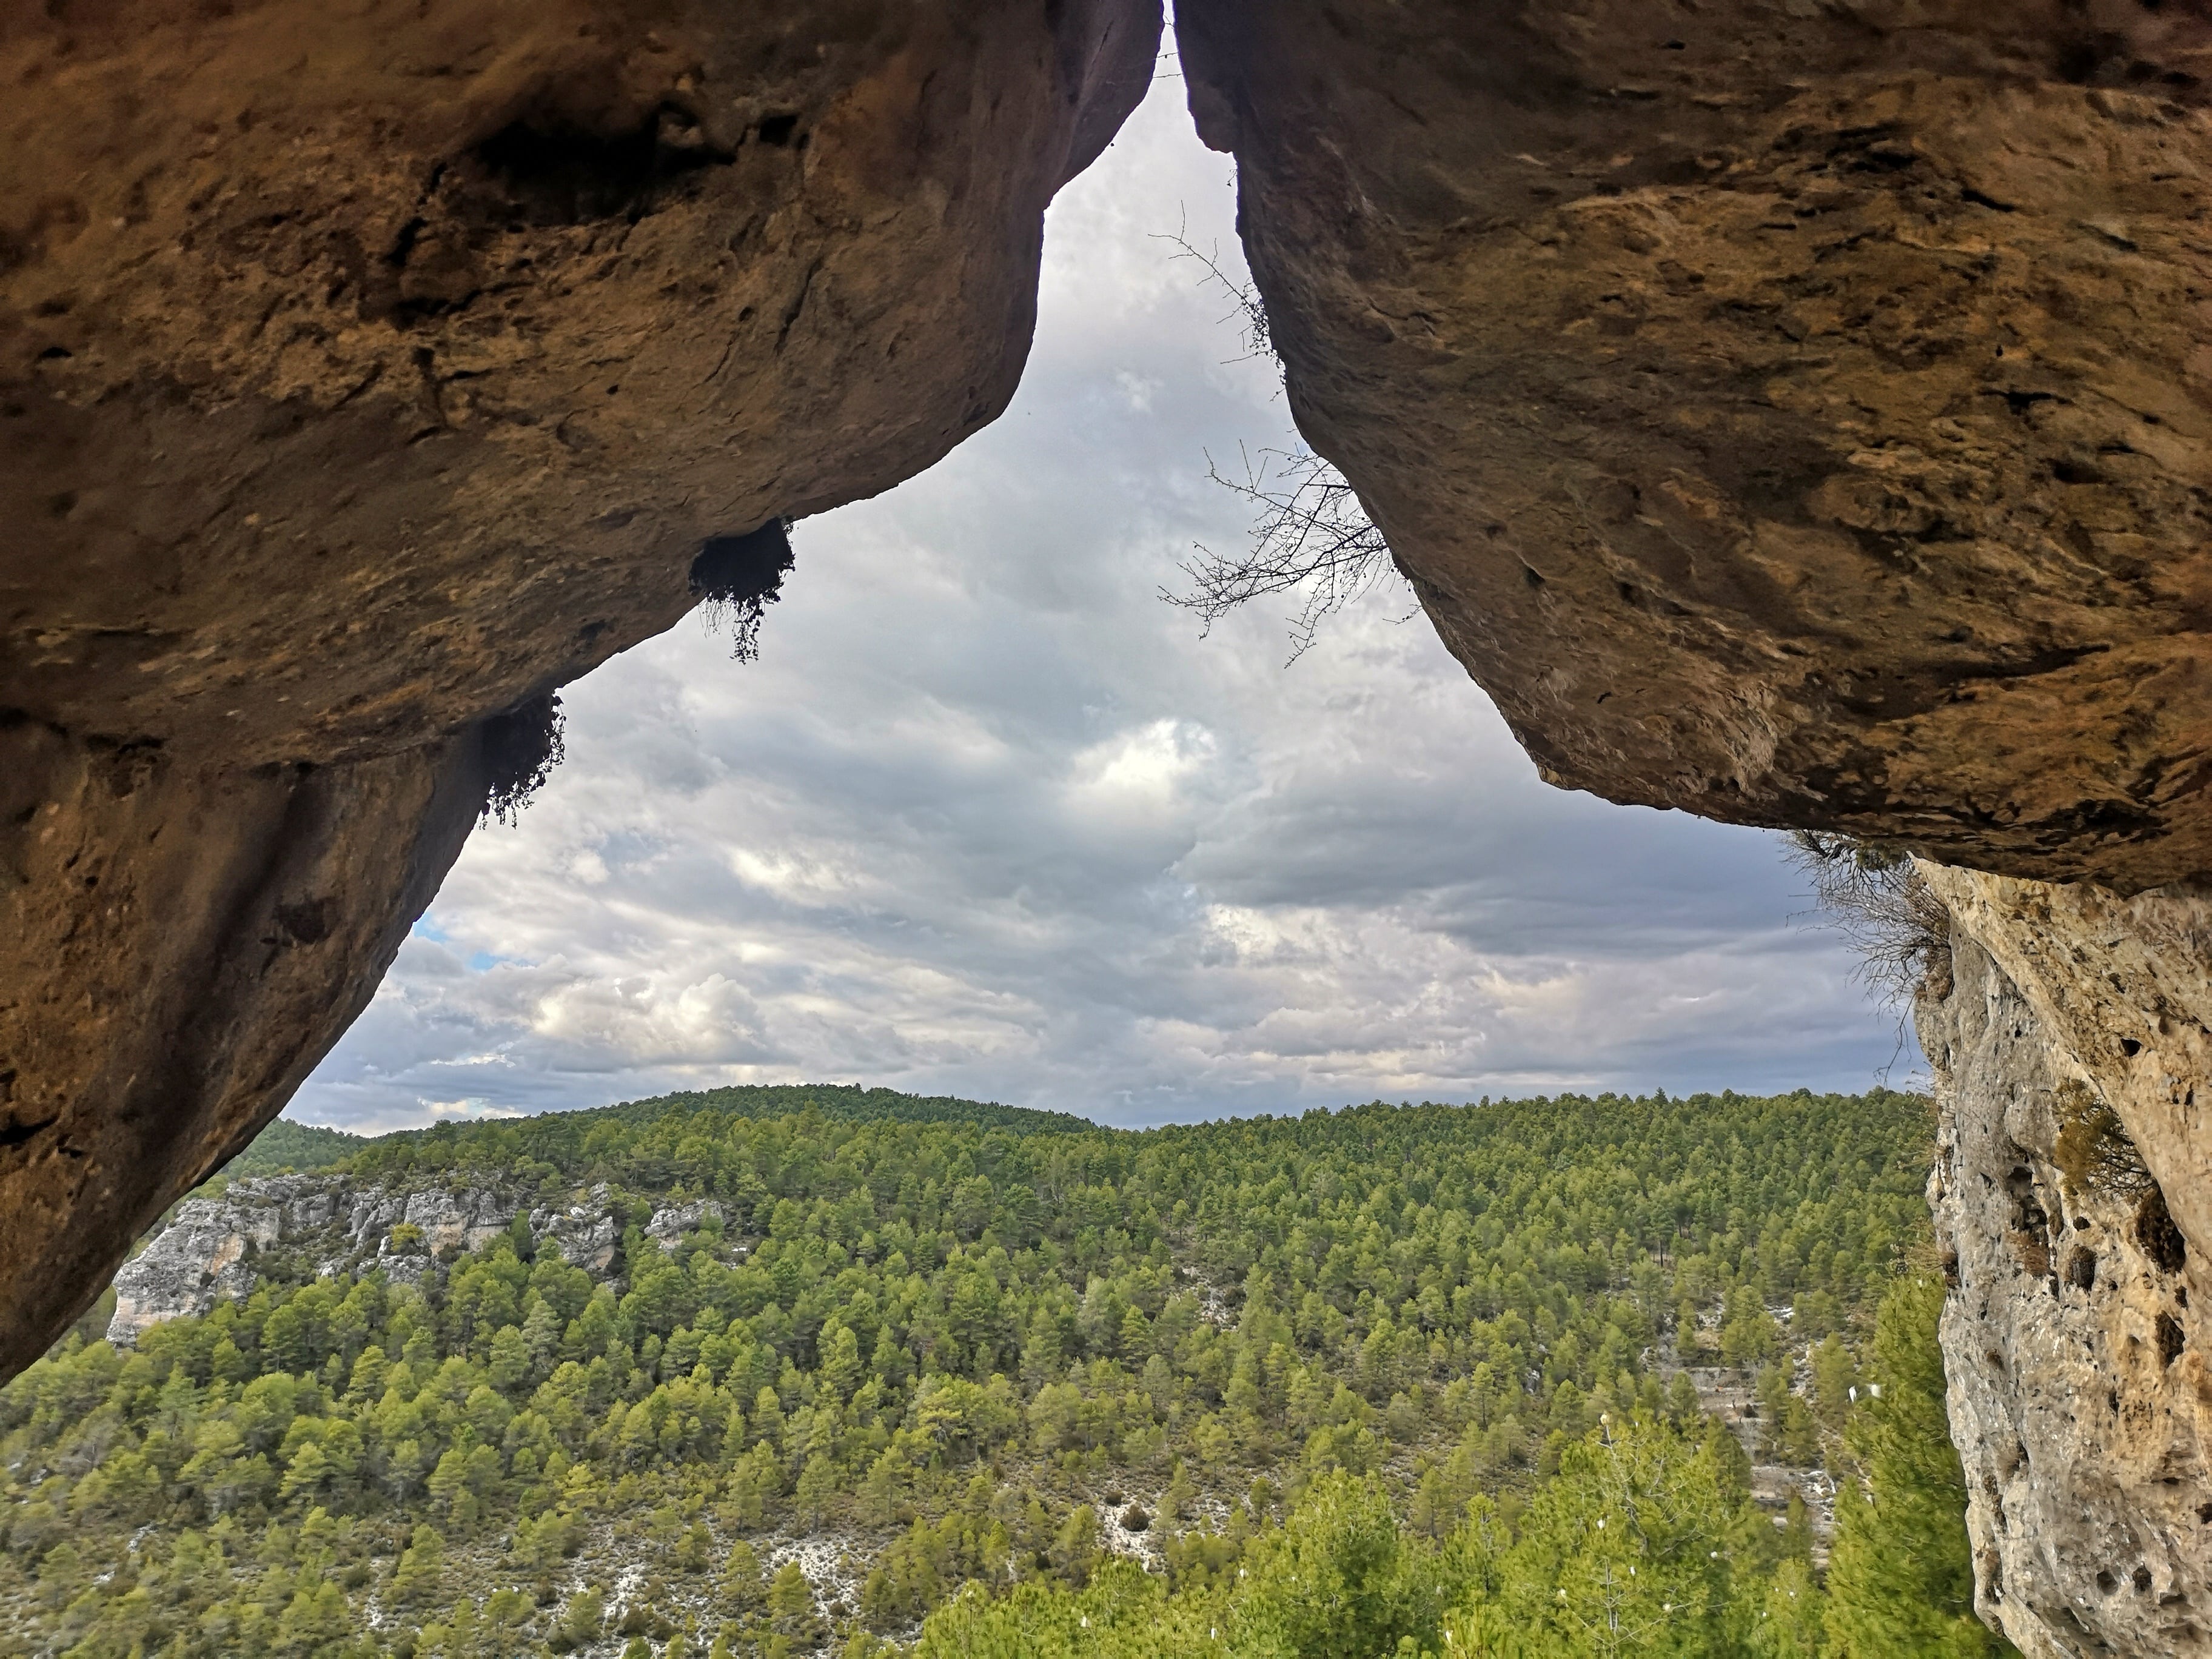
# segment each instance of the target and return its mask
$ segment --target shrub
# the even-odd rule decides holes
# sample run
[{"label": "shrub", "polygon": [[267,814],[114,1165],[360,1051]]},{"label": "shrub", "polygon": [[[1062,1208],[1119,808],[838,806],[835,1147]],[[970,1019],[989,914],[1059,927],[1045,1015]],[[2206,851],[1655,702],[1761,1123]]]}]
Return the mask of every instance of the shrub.
[{"label": "shrub", "polygon": [[514,825],[523,808],[564,757],[563,720],[558,695],[546,692],[486,720],[482,728],[482,752],[487,787],[481,817]]},{"label": "shrub", "polygon": [[690,592],[704,602],[709,626],[729,625],[736,659],[747,662],[757,658],[757,635],[765,606],[780,599],[782,579],[795,564],[787,521],[779,517],[744,535],[710,538],[703,544],[689,573]]},{"label": "shrub", "polygon": [[2092,1192],[2108,1196],[2140,1200],[2157,1186],[2113,1109],[2080,1080],[2069,1080],[2059,1086],[2053,1105],[2059,1127],[2052,1158],[2069,1193]]}]

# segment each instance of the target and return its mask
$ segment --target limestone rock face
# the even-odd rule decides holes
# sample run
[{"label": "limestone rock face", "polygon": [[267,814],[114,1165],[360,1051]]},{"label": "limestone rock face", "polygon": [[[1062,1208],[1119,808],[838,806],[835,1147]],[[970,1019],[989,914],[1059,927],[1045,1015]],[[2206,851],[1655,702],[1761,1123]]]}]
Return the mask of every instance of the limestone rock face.
[{"label": "limestone rock face", "polygon": [[648,1237],[671,1244],[708,1222],[721,1223],[725,1216],[724,1207],[714,1200],[702,1200],[657,1209],[648,1219],[642,1231]]},{"label": "limestone rock face", "polygon": [[[602,1184],[569,1205],[527,1206],[520,1197],[499,1187],[469,1183],[393,1188],[337,1174],[240,1178],[217,1197],[191,1199],[114,1277],[117,1304],[106,1335],[118,1346],[132,1346],[149,1326],[171,1318],[205,1314],[218,1300],[243,1298],[256,1284],[258,1253],[281,1247],[307,1253],[321,1275],[381,1273],[393,1284],[418,1284],[441,1272],[440,1261],[495,1242],[520,1216],[532,1239],[600,1279],[609,1274],[619,1238],[608,1188]],[[404,1224],[419,1229],[421,1238],[395,1243],[393,1231]]]},{"label": "limestone rock face", "polygon": [[[2123,901],[2090,890],[1929,868],[1954,917],[1947,979],[1918,1007],[1920,1038],[1936,1072],[1942,1120],[1930,1195],[1954,1292],[1942,1327],[1954,1433],[1966,1462],[1980,1610],[2034,1659],[2098,1652],[2143,1655],[2196,1653],[2212,1632],[2212,1370],[2203,1308],[2207,1194],[2194,1095],[2211,1092],[2202,1019],[2212,972],[2203,900],[2156,892]],[[2064,1172],[2059,1138],[2068,1120],[2101,1103],[2114,1109],[2155,1185],[2080,1180]]]},{"label": "limestone rock face", "polygon": [[612,1261],[621,1236],[606,1204],[606,1189],[604,1185],[593,1189],[584,1203],[560,1212],[533,1211],[529,1220],[535,1234],[550,1240],[568,1261],[596,1275],[605,1273]]},{"label": "limestone rock face", "polygon": [[2203,343],[2212,25],[2203,4],[2101,0],[1584,0],[1349,6],[1325,0],[1188,0],[1176,17],[1200,135],[1238,160],[1243,232],[1302,432],[1356,485],[1439,631],[1555,782],[1735,822],[1839,829],[1900,842],[1953,864],[2130,890],[2212,873],[2212,665],[2204,636],[2212,602],[2212,350]]},{"label": "limestone rock face", "polygon": [[281,1212],[246,1211],[219,1200],[191,1200],[180,1207],[176,1218],[118,1273],[114,1283],[118,1300],[106,1335],[116,1346],[131,1346],[149,1327],[167,1320],[204,1313],[218,1299],[239,1300],[250,1291],[253,1277],[247,1249],[276,1243],[281,1236]]},{"label": "limestone rock face", "polygon": [[687,0],[58,0],[0,20],[0,1374],[27,1362],[99,1287],[139,1228],[266,1121],[366,1000],[484,800],[483,724],[671,624],[695,602],[689,572],[707,541],[874,493],[924,468],[1006,405],[1030,338],[1043,208],[1109,139],[1150,79],[1158,0],[739,7]]}]

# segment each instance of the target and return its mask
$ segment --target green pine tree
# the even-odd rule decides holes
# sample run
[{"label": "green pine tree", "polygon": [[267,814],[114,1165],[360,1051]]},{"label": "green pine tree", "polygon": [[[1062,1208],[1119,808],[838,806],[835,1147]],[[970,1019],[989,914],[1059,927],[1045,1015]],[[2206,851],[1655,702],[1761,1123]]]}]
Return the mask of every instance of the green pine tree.
[{"label": "green pine tree", "polygon": [[1846,1482],[1838,1504],[1838,1528],[1828,1574],[1830,1650],[1839,1659],[1990,1659],[2014,1653],[2010,1644],[1983,1626],[1973,1613],[1974,1582],[1965,1516],[1966,1497],[1961,1462],[1949,1437],[1937,1328],[1945,1297],[1942,1282],[1932,1274],[1916,1273],[1899,1282],[1883,1299],[1877,1312],[1872,1375],[1882,1390],[1879,1398],[1864,1399],[1851,1417],[1846,1439],[1864,1480]]}]

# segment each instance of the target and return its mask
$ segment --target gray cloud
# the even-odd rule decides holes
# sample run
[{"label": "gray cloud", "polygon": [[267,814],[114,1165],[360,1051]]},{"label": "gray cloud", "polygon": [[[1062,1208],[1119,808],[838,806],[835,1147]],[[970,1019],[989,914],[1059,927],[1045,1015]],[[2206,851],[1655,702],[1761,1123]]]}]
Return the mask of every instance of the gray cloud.
[{"label": "gray cloud", "polygon": [[371,1129],[449,1115],[574,1106],[722,1081],[854,1080],[1052,1106],[1122,1123],[1400,1096],[1444,1098],[1570,1086],[1863,1086],[1894,1052],[1894,1024],[1865,1004],[1836,945],[1790,922],[1805,903],[1771,837],[1550,791],[1402,592],[1370,595],[1288,669],[1285,617],[1261,605],[1200,640],[1191,617],[1157,600],[1194,544],[1233,548],[1245,531],[1240,503],[1206,479],[1206,455],[1287,441],[1287,419],[1267,366],[1241,361],[1226,301],[1156,235],[1176,228],[1233,252],[1228,164],[1196,145],[1173,82],[1164,82],[1114,149],[1052,210],[1037,346],[1015,407],[932,472],[882,497],[799,525],[797,568],[748,665],[695,620],[629,653],[569,692],[568,761],[515,827],[480,830],[367,1013],[301,1092],[295,1115]]}]

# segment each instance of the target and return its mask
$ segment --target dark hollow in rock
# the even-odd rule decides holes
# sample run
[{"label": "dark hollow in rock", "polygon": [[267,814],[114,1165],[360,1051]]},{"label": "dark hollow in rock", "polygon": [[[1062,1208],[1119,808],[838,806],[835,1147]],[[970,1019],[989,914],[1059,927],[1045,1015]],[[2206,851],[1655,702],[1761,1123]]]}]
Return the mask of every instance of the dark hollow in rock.
[{"label": "dark hollow in rock", "polygon": [[2187,1261],[2185,1238],[2171,1215],[2161,1191],[2154,1187],[2139,1202],[2133,1227],[2137,1243],[2161,1271],[2171,1273],[2180,1271]]},{"label": "dark hollow in rock", "polygon": [[2170,1365],[2180,1354],[2185,1345],[2185,1338],[2179,1322],[2169,1314],[2160,1313],[2155,1322],[2156,1340],[2162,1364]]},{"label": "dark hollow in rock", "polygon": [[564,757],[563,717],[558,696],[549,692],[485,721],[481,732],[487,787],[482,818],[514,824],[521,810]]},{"label": "dark hollow in rock", "polygon": [[729,163],[732,155],[707,143],[688,115],[665,108],[634,131],[606,136],[566,125],[536,126],[526,121],[514,122],[477,145],[472,156],[524,222],[543,226],[579,224],[625,217],[634,220],[651,210],[657,190],[667,180],[705,167]]},{"label": "dark hollow in rock", "polygon": [[1123,1528],[1130,1532],[1140,1534],[1146,1532],[1152,1523],[1152,1515],[1139,1505],[1132,1503],[1121,1517],[1121,1523]]},{"label": "dark hollow in rock", "polygon": [[706,602],[710,624],[729,623],[732,636],[733,656],[743,662],[757,657],[757,635],[764,607],[780,599],[782,579],[795,564],[787,522],[779,517],[744,535],[709,538],[703,544],[689,573],[690,592]]},{"label": "dark hollow in rock", "polygon": [[330,906],[325,899],[313,898],[277,906],[276,919],[287,943],[302,945],[319,944],[329,935],[331,929],[329,916]]},{"label": "dark hollow in rock", "polygon": [[2096,1258],[2094,1252],[2086,1248],[2077,1248],[2069,1255],[2066,1271],[2066,1280],[2075,1288],[2086,1291],[2093,1289],[2095,1282]]}]

